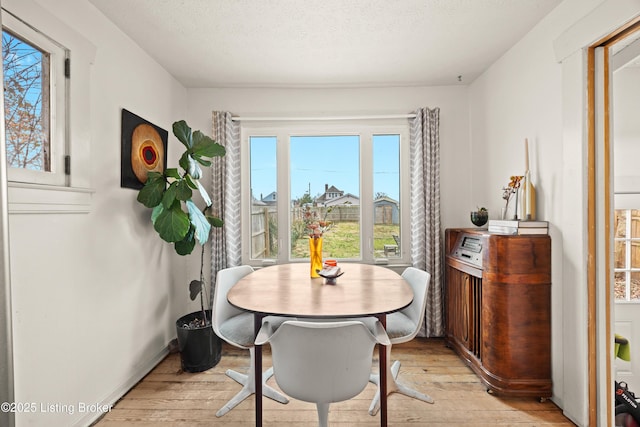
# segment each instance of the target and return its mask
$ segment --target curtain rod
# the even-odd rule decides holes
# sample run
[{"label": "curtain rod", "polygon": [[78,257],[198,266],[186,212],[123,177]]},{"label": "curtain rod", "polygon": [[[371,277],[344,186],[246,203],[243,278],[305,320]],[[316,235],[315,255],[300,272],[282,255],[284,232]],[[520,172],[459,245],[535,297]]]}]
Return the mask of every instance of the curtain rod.
[{"label": "curtain rod", "polygon": [[263,116],[250,117],[234,116],[230,120],[237,121],[321,121],[344,120],[359,120],[394,119],[409,119],[417,117],[415,113],[409,114],[391,114],[385,115],[337,116],[308,116],[304,117],[298,116],[293,117],[279,116],[275,117]]}]

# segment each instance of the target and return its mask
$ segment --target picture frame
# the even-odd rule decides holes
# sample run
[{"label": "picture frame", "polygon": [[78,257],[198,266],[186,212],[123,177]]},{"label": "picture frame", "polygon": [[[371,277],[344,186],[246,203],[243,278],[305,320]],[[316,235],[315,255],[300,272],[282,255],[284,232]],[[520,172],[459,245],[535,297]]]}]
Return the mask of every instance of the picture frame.
[{"label": "picture frame", "polygon": [[145,119],[123,108],[121,114],[121,188],[141,189],[146,181],[147,174],[152,171],[163,173],[166,169],[168,132]]}]

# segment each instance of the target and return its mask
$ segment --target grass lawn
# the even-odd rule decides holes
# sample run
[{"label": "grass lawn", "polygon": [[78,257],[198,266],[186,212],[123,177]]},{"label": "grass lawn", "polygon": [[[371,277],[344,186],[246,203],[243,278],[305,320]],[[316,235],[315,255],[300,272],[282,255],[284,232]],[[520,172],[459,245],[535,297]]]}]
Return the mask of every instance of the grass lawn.
[{"label": "grass lawn", "polygon": [[[323,258],[335,258],[339,259],[360,258],[360,224],[357,222],[341,222],[335,224],[329,231],[324,234],[323,241]],[[376,257],[384,257],[383,245],[396,245],[393,235],[399,235],[399,225],[374,225],[374,251]],[[292,251],[292,258],[309,258],[309,247],[308,238],[304,237],[296,241]]]}]

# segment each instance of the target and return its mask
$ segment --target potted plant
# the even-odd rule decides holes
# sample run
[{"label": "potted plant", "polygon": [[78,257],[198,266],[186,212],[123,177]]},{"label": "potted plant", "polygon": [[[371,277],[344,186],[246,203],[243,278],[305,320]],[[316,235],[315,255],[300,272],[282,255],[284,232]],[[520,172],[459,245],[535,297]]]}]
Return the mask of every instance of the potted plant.
[{"label": "potted plant", "polygon": [[[179,160],[179,168],[167,168],[164,173],[149,172],[145,184],[136,199],[145,206],[152,209],[151,218],[154,228],[162,239],[173,244],[175,251],[180,255],[190,255],[198,242],[201,246],[200,280],[194,280],[189,284],[191,300],[200,295],[201,310],[186,315],[177,320],[176,325],[178,341],[181,357],[182,369],[189,372],[200,372],[215,366],[221,358],[221,339],[215,335],[211,326],[211,314],[209,293],[205,286],[204,273],[204,245],[210,237],[211,227],[222,227],[222,220],[210,214],[211,198],[199,180],[202,176],[201,166],[210,167],[212,158],[225,156],[225,148],[198,130],[193,132],[184,120],[173,123],[173,133],[186,149]],[[206,206],[201,210],[192,199],[194,189],[200,194]]]},{"label": "potted plant", "polygon": [[484,207],[479,207],[476,211],[472,211],[470,214],[471,222],[475,225],[480,227],[484,225],[485,225],[488,220],[488,212],[486,208]]}]

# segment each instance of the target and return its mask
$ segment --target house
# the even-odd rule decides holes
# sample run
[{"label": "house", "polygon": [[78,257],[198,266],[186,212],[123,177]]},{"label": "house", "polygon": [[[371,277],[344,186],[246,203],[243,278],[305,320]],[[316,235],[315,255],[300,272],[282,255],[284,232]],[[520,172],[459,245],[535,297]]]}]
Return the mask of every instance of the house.
[{"label": "house", "polygon": [[273,205],[277,203],[277,201],[276,192],[272,192],[268,194],[268,195],[261,198],[261,201],[267,205]]},{"label": "house", "polygon": [[[374,48],[354,57],[344,53],[345,42],[322,58],[323,67],[308,66],[313,50],[295,62],[320,77],[312,83],[299,80],[299,74],[286,69],[257,84],[250,79],[252,70],[272,71],[287,50],[306,42],[321,45],[304,26],[293,36],[285,30],[288,44],[277,44],[277,55],[267,52],[268,40],[255,46],[256,56],[216,84],[203,84],[215,73],[193,66],[191,76],[179,75],[171,62],[161,64],[161,52],[177,58],[182,43],[219,45],[223,40],[184,41],[182,31],[169,24],[170,44],[159,41],[160,28],[150,26],[152,12],[143,20],[138,8],[150,7],[151,1],[81,0],[2,0],[2,8],[60,41],[71,51],[69,134],[71,175],[61,177],[66,184],[51,187],[5,179],[5,161],[1,161],[0,236],[2,240],[0,334],[0,401],[65,403],[78,402],[112,404],[164,357],[175,334],[173,320],[198,305],[189,299],[187,286],[200,265],[196,257],[179,257],[152,232],[148,213],[135,202],[136,191],[120,187],[121,111],[124,107],[168,131],[174,120],[185,118],[194,129],[211,130],[211,111],[228,111],[239,115],[299,117],[336,114],[350,117],[406,114],[422,106],[441,108],[440,176],[442,229],[469,225],[469,208],[478,204],[486,206],[494,219],[504,204],[499,195],[510,176],[524,171],[523,139],[530,138],[533,177],[539,191],[538,214],[549,222],[552,241],[552,344],[553,400],[576,425],[607,425],[612,359],[606,333],[615,322],[605,285],[608,269],[605,265],[609,220],[602,213],[614,195],[607,192],[602,138],[602,105],[589,106],[588,81],[600,90],[604,84],[589,78],[589,47],[622,27],[638,23],[640,4],[637,0],[567,0],[528,2],[498,2],[515,16],[493,27],[502,32],[514,27],[523,32],[508,41],[475,36],[464,22],[443,21],[437,30],[453,27],[459,36],[470,35],[486,46],[499,46],[489,64],[465,75],[447,72],[437,81],[423,83],[419,67],[397,67],[398,60],[433,45],[455,52],[443,39],[398,38],[386,57]],[[0,425],[15,416],[16,425],[89,425],[99,413],[0,413]],[[360,42],[404,25],[395,21],[370,22],[357,19],[372,6],[342,1],[337,9],[353,15],[351,22]],[[518,8],[531,4],[548,7],[538,21],[521,23]],[[393,64],[384,84],[364,72]],[[114,24],[131,22],[145,31],[136,39]],[[333,62],[350,74],[348,81],[324,72]],[[226,23],[224,30],[253,24],[245,14]],[[220,48],[216,68],[235,56],[234,51]],[[176,142],[172,136],[168,144],[169,166],[175,166]],[[415,81],[396,81],[400,71],[411,71]],[[264,14],[267,7],[256,1],[255,10]],[[407,11],[406,20],[423,18]],[[107,17],[108,7],[121,8]],[[64,171],[64,160],[55,167]],[[636,171],[627,183],[636,182]],[[616,161],[632,161],[633,155]],[[179,2],[184,9],[192,2]],[[429,63],[439,64],[437,55]]]},{"label": "house", "polygon": [[317,204],[326,206],[329,201],[336,199],[344,195],[344,191],[339,190],[339,189],[332,185],[325,184],[325,191],[319,196],[314,200]]}]

